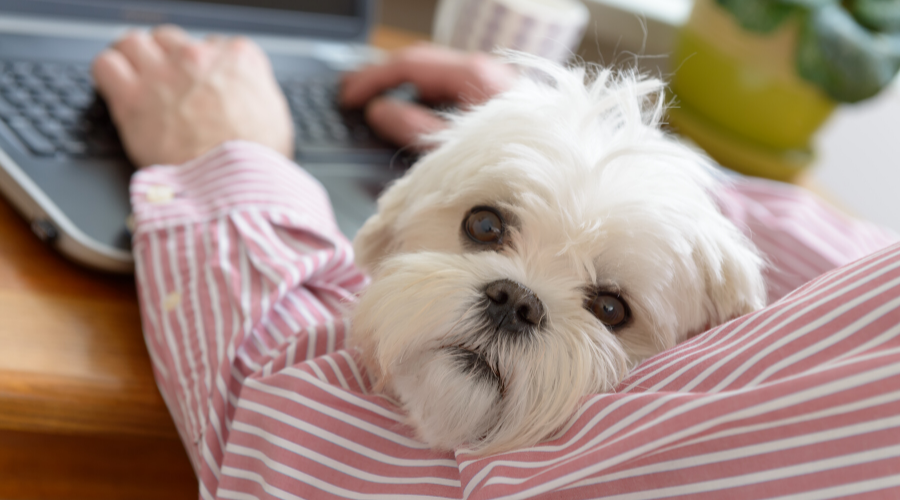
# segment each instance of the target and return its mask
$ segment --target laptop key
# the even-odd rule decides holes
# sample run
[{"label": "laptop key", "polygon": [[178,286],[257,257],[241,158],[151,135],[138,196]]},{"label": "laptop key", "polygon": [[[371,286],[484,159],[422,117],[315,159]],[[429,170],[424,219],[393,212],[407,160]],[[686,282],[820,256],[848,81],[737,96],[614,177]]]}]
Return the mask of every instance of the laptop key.
[{"label": "laptop key", "polygon": [[48,63],[40,63],[36,68],[35,66],[33,73],[44,79],[51,79],[61,74],[65,71],[66,67],[64,64],[58,63]]},{"label": "laptop key", "polygon": [[32,96],[35,101],[45,104],[52,102],[59,102],[60,98],[57,92],[43,84],[40,86],[33,87],[29,89]]},{"label": "laptop key", "polygon": [[65,106],[65,104],[58,95],[52,93],[43,94],[37,97],[45,108],[52,112],[56,108],[61,106]]},{"label": "laptop key", "polygon": [[55,118],[64,124],[71,126],[74,126],[81,121],[81,113],[65,106],[60,106],[52,109],[52,113]]},{"label": "laptop key", "polygon": [[305,132],[305,136],[310,139],[317,142],[320,142],[327,137],[326,131],[323,127],[317,124],[310,124],[309,128]]},{"label": "laptop key", "polygon": [[50,114],[48,113],[46,109],[41,106],[33,106],[24,109],[21,114],[36,124],[44,121],[51,120]]},{"label": "laptop key", "polygon": [[18,80],[20,87],[31,90],[33,92],[39,91],[46,87],[45,86],[44,82],[40,79],[34,76],[28,76],[26,77],[20,77]]},{"label": "laptop key", "polygon": [[47,137],[52,138],[64,137],[70,135],[68,129],[58,122],[51,119],[36,123],[35,126],[41,133]]},{"label": "laptop key", "polygon": [[34,68],[34,63],[22,61],[18,61],[12,63],[10,67],[12,73],[18,76],[26,76],[31,75]]},{"label": "laptop key", "polygon": [[20,109],[26,108],[35,105],[35,103],[30,94],[20,89],[11,89],[4,93],[6,100],[15,106]]},{"label": "laptop key", "polygon": [[18,109],[8,102],[4,98],[0,97],[0,117],[5,119],[19,114]]},{"label": "laptop key", "polygon": [[78,109],[87,109],[94,101],[94,96],[86,92],[84,92],[79,89],[75,90],[74,89],[66,92],[62,96],[65,103],[66,103],[73,108]]},{"label": "laptop key", "polygon": [[36,155],[41,156],[50,156],[54,154],[56,150],[55,146],[33,127],[29,121],[23,118],[15,118],[8,121],[9,126],[29,150]]},{"label": "laptop key", "polygon": [[87,156],[90,150],[88,143],[82,140],[72,139],[63,139],[58,144],[61,152],[68,156],[77,157],[82,157]]},{"label": "laptop key", "polygon": [[339,142],[347,141],[350,137],[349,131],[346,127],[341,124],[338,124],[334,126],[328,128],[332,138]]},{"label": "laptop key", "polygon": [[64,92],[70,88],[74,87],[75,83],[70,79],[64,75],[57,75],[45,79],[44,83],[47,87],[56,91],[57,92]]},{"label": "laptop key", "polygon": [[349,149],[343,144],[338,145],[306,142],[298,140],[296,144],[296,158],[302,166],[304,162],[321,163],[354,163],[363,162],[375,164],[388,165],[395,159],[396,153],[392,150],[384,148],[364,148],[360,147]]}]

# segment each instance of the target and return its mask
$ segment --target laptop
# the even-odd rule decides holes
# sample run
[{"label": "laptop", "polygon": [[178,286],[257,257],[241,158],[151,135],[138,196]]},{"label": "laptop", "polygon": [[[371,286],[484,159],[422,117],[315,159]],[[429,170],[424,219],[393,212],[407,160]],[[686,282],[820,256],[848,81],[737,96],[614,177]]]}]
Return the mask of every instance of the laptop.
[{"label": "laptop", "polygon": [[210,32],[248,35],[260,44],[272,59],[274,70],[289,101],[296,128],[296,161],[323,183],[331,197],[339,227],[350,238],[375,209],[374,199],[387,183],[401,175],[410,160],[376,138],[363,122],[361,113],[339,110],[335,101],[339,74],[377,58],[379,53],[366,44],[376,6],[367,0],[0,0],[0,193],[30,222],[35,235],[78,264],[110,272],[127,273],[133,270],[129,224],[130,211],[128,184],[134,169],[125,156],[107,110],[92,88],[90,64],[94,56],[129,29],[167,23],[178,24],[199,37]]}]

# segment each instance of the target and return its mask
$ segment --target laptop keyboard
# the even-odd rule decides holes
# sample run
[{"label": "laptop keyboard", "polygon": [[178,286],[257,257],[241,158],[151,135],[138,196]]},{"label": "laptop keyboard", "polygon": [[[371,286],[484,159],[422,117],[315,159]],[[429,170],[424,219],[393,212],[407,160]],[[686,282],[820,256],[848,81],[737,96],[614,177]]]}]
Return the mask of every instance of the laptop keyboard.
[{"label": "laptop keyboard", "polygon": [[48,63],[40,64],[25,62],[0,62],[0,117],[32,155],[44,157],[102,157],[119,156],[123,154],[117,135],[104,105],[95,97],[88,69],[75,66]]},{"label": "laptop keyboard", "polygon": [[[69,158],[124,158],[124,152],[105,105],[94,92],[89,68],[82,66],[56,63],[0,62],[0,118],[32,156],[65,160]],[[341,110],[337,104],[337,83],[332,80],[288,80],[281,83],[289,104],[295,125],[297,158],[301,161],[322,162],[345,162],[364,161],[387,164],[395,154],[394,149],[376,138],[364,123],[361,112]]]},{"label": "laptop keyboard", "polygon": [[396,148],[378,139],[366,124],[361,110],[343,110],[338,105],[338,82],[334,80],[308,80],[285,80],[280,83],[287,99],[294,122],[297,159],[301,162],[305,161],[320,162],[365,161],[387,165],[396,157]]}]

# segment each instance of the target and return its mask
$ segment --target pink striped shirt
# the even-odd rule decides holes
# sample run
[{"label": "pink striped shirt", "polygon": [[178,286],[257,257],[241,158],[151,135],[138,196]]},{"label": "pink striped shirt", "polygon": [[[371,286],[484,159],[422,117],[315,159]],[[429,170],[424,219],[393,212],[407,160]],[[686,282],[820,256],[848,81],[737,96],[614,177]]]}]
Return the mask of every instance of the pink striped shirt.
[{"label": "pink striped shirt", "polygon": [[351,246],[336,227],[324,189],[302,169],[262,146],[236,141],[180,167],[159,166],[137,172],[131,184],[136,223],[134,249],[145,336],[158,383],[199,478],[201,498],[249,499],[254,498],[616,498],[900,498],[900,248],[893,233],[847,218],[797,188],[763,181],[740,181],[718,193],[723,211],[749,233],[773,265],[768,274],[771,306],[718,327],[643,363],[613,393],[591,396],[559,434],[535,447],[485,458],[433,451],[414,439],[398,408],[371,391],[371,384],[352,352],[341,349],[348,327],[345,311],[368,280],[354,265]]}]

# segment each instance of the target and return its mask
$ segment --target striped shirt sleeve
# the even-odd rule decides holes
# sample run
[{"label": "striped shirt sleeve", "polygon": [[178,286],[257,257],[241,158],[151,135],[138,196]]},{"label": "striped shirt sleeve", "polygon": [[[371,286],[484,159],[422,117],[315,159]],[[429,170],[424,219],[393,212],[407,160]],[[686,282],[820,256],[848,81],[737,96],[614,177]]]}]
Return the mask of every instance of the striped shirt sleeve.
[{"label": "striped shirt sleeve", "polygon": [[642,363],[613,393],[589,396],[570,422],[549,440],[534,447],[490,457],[432,451],[414,439],[401,411],[389,400],[372,392],[371,382],[353,352],[343,349],[347,308],[367,280],[353,265],[350,245],[336,228],[323,187],[296,166],[265,148],[246,143],[230,143],[182,167],[155,167],[136,173],[131,187],[137,225],[134,247],[145,337],[159,385],[200,480],[199,498],[341,498],[364,499],[441,498],[618,498],[900,498],[900,265],[900,247],[893,234],[838,214],[802,191],[764,182],[740,181],[720,193],[722,210],[746,230],[773,264],[768,274],[772,305],[715,328]]},{"label": "striped shirt sleeve", "polygon": [[131,195],[136,225],[133,245],[144,332],[158,384],[201,481],[202,497],[214,497],[230,447],[235,441],[235,429],[244,429],[239,413],[250,400],[244,387],[284,368],[337,351],[346,332],[345,310],[367,279],[354,267],[351,247],[336,226],[325,191],[312,177],[284,158],[259,145],[231,142],[184,166],[159,166],[139,171],[132,180]]},{"label": "striped shirt sleeve", "polygon": [[766,258],[768,264],[764,272],[770,301],[774,301],[819,275],[872,253],[900,240],[896,233],[866,221],[853,218],[837,210],[809,191],[789,184],[762,179],[741,177],[737,182],[724,185],[717,197],[721,211],[749,237]]}]

